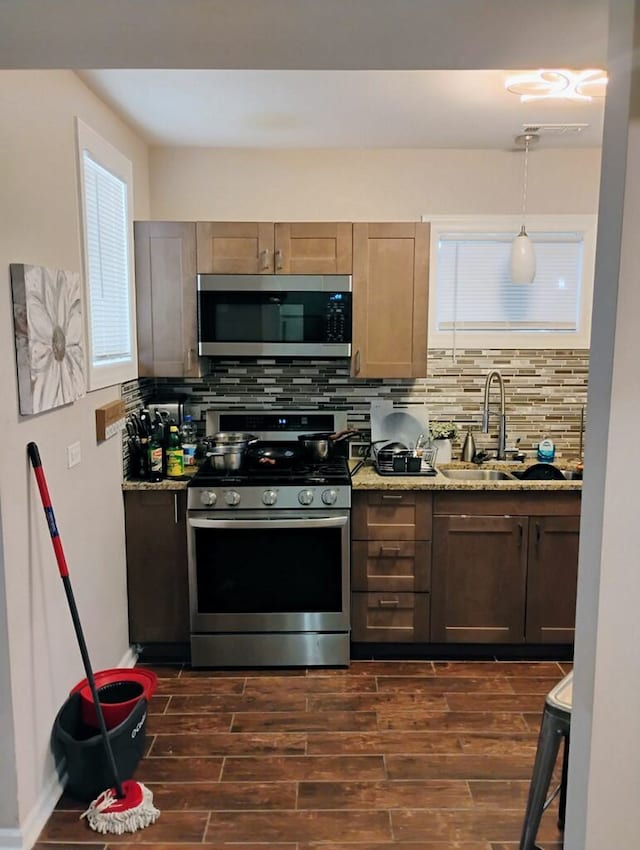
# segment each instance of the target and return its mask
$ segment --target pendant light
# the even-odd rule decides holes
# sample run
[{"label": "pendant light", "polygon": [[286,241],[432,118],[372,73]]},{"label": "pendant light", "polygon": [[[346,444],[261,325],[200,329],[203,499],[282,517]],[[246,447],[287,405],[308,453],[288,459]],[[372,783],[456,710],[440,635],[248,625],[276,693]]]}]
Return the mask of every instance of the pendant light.
[{"label": "pendant light", "polygon": [[525,146],[524,164],[522,212],[522,224],[520,232],[513,240],[511,248],[510,265],[510,279],[513,284],[531,284],[535,277],[536,261],[533,243],[527,233],[525,225],[527,191],[528,171],[528,156],[530,144],[536,144],[539,138],[537,134],[527,133],[514,138],[516,143],[519,147]]}]

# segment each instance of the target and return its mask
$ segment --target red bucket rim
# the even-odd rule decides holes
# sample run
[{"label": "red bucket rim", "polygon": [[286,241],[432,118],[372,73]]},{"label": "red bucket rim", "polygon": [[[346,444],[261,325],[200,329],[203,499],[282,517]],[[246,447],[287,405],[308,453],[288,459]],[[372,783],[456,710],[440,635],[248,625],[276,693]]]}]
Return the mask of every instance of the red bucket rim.
[{"label": "red bucket rim", "polygon": [[[102,671],[98,671],[94,673],[95,682],[98,689],[103,686],[120,682],[135,682],[141,684],[143,688],[143,696],[148,700],[154,694],[157,684],[157,676],[153,671],[142,668],[112,668]],[[83,698],[87,698],[93,701],[87,678],[82,681],[76,684],[70,693],[81,691]]]}]

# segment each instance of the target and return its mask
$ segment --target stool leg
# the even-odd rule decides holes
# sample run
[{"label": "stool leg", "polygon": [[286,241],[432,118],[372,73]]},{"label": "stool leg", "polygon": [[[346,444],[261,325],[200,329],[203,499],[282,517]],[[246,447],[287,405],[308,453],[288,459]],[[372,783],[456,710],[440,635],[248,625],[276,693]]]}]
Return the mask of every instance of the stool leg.
[{"label": "stool leg", "polygon": [[570,737],[568,733],[565,736],[563,757],[561,783],[558,820],[557,824],[559,829],[564,830],[565,822],[566,801],[568,770],[569,746]]},{"label": "stool leg", "polygon": [[544,709],[536,754],[519,848],[519,850],[535,850],[535,842],[559,747],[563,731],[558,725],[554,717]]}]

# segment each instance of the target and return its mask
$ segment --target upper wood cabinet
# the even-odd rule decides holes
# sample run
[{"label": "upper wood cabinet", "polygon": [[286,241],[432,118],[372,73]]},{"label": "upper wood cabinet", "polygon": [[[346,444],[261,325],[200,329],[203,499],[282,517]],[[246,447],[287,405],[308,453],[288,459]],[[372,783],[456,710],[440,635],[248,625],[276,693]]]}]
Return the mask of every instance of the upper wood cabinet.
[{"label": "upper wood cabinet", "polygon": [[198,222],[197,227],[197,270],[201,273],[246,274],[350,274],[352,270],[352,223],[321,223],[215,222]]},{"label": "upper wood cabinet", "polygon": [[356,377],[371,378],[406,378],[426,376],[427,346],[429,245],[430,227],[425,223],[354,223],[353,228],[353,317],[352,374]]},{"label": "upper wood cabinet", "polygon": [[191,377],[199,375],[199,360],[197,354],[196,259],[196,224],[187,222],[138,221],[134,223],[137,330],[139,376],[144,377]]}]

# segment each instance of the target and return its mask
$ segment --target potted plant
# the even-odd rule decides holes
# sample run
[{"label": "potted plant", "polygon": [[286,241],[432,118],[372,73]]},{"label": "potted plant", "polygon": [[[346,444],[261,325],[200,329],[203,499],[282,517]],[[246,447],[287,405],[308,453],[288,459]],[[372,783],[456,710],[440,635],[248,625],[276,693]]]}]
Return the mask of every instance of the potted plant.
[{"label": "potted plant", "polygon": [[434,422],[430,424],[429,431],[431,444],[438,450],[435,459],[436,463],[443,463],[450,462],[452,458],[452,454],[451,439],[455,438],[457,434],[457,427],[455,423],[449,421],[445,422]]}]

